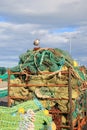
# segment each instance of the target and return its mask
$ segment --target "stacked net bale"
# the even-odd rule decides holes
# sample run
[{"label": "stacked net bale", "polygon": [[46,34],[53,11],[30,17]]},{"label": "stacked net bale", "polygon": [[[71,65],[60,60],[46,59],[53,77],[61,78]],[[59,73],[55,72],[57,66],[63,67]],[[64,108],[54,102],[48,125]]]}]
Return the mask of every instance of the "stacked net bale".
[{"label": "stacked net bale", "polygon": [[[72,90],[73,106],[73,112],[75,109],[75,100],[78,99],[79,95],[81,95],[81,91],[82,83],[85,79],[84,73],[80,71],[79,68],[74,68],[73,64],[73,60],[71,56],[66,52],[59,49],[43,48],[39,48],[41,49],[33,50],[29,50],[25,53],[20,56],[19,58],[20,58],[18,66],[11,68],[11,71],[14,72],[24,72],[24,75],[20,78],[17,74],[16,77],[18,79],[12,80],[10,81],[16,83],[17,80],[19,82],[16,84],[25,84],[25,87],[23,88],[16,87],[16,90],[14,87],[12,88],[11,89],[10,95],[13,96],[27,97],[30,99],[34,99],[36,96],[38,99],[46,109],[52,109],[50,108],[56,105],[54,104],[58,104],[58,109],[63,112],[67,112],[69,109],[69,105],[68,100],[62,100],[60,99],[64,98],[68,99],[68,87],[66,87],[68,83],[68,75],[62,74],[63,69],[64,70],[68,70],[68,67],[71,67],[74,72],[76,76],[77,77],[72,76],[71,83]],[[58,98],[59,100],[52,101],[46,100],[49,98]],[[25,83],[30,84],[30,87],[27,87]],[[63,87],[61,87],[62,84],[66,85]],[[60,85],[58,88],[57,85]],[[81,78],[81,82],[80,80]]]}]

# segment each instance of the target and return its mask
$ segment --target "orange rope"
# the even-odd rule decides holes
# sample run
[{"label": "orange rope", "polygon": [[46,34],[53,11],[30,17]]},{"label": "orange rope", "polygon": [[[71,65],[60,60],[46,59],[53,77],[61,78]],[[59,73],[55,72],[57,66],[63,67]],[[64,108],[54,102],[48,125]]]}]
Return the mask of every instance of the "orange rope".
[{"label": "orange rope", "polygon": [[83,118],[78,124],[78,130],[82,130],[82,125],[83,127],[86,123],[86,118]]}]

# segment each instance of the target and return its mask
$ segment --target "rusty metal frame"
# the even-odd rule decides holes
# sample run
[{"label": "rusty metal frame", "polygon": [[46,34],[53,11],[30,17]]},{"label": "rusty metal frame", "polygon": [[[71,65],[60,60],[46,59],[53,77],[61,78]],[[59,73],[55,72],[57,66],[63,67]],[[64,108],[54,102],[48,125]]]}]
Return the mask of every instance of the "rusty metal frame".
[{"label": "rusty metal frame", "polygon": [[[69,100],[70,107],[68,108],[70,108],[68,112],[66,113],[69,117],[68,121],[69,119],[69,125],[65,126],[61,124],[61,115],[64,113],[61,112],[57,109],[58,110],[54,109],[49,111],[53,116],[54,120],[56,120],[56,122],[57,130],[62,130],[62,128],[65,128],[71,130],[75,130],[75,128],[73,128],[72,119],[72,92],[71,79],[72,75],[75,76],[75,74],[73,72],[72,68],[70,67],[69,66],[68,71],[62,71],[61,74],[68,74],[68,84],[66,85],[67,84],[63,84],[59,85],[61,84],[56,85],[55,84],[51,84],[51,88],[52,87],[55,85],[55,87],[60,87],[58,86],[63,87],[65,86],[68,87],[68,94],[69,98],[68,99],[64,98],[60,99],[63,100]],[[8,69],[8,105],[10,108],[11,102],[12,97],[14,99],[19,98],[21,97],[16,97],[10,96],[10,87],[19,87],[17,86],[22,87],[26,86],[22,84],[21,85],[13,84],[10,83],[10,75],[12,74],[16,74],[21,75],[25,73],[15,72],[14,73],[12,72]],[[36,85],[35,84],[26,84],[27,87],[31,87]],[[61,100],[58,98],[48,98],[50,99],[46,99],[49,100]],[[48,85],[42,84],[42,86],[50,86],[50,84]],[[38,86],[41,86],[41,84],[39,85],[38,83]],[[86,114],[87,116],[87,112],[86,110]],[[87,104],[86,105],[87,107]]]}]

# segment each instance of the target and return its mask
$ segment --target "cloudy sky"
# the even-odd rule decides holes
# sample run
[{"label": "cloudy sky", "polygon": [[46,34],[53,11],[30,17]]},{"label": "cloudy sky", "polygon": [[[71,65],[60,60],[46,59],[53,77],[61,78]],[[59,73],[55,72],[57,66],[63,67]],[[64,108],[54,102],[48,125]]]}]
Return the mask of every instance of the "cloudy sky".
[{"label": "cloudy sky", "polygon": [[36,39],[40,39],[40,46],[43,47],[59,48],[67,51],[71,54],[74,59],[78,61],[80,65],[86,65],[87,67],[87,13],[87,0],[4,0],[0,0],[0,66],[11,67],[18,65],[19,57],[22,53],[24,53],[29,49],[34,49],[33,42]]}]

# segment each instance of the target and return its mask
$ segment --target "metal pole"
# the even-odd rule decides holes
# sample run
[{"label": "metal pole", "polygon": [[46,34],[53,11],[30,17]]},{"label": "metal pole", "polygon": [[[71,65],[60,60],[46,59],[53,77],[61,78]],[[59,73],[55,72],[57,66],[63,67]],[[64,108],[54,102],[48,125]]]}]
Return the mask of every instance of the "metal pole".
[{"label": "metal pole", "polygon": [[86,91],[86,96],[85,94],[86,98],[86,109],[85,107],[86,111],[86,117],[87,115],[87,89]]},{"label": "metal pole", "polygon": [[8,107],[10,107],[10,70],[8,68]]},{"label": "metal pole", "polygon": [[72,117],[72,92],[71,79],[71,67],[69,67],[69,76],[68,89],[69,101],[70,106],[69,110],[70,108],[69,112],[69,116],[70,126],[70,130],[73,130]]},{"label": "metal pole", "polygon": [[70,56],[71,54],[71,35],[69,39],[70,51]]}]

